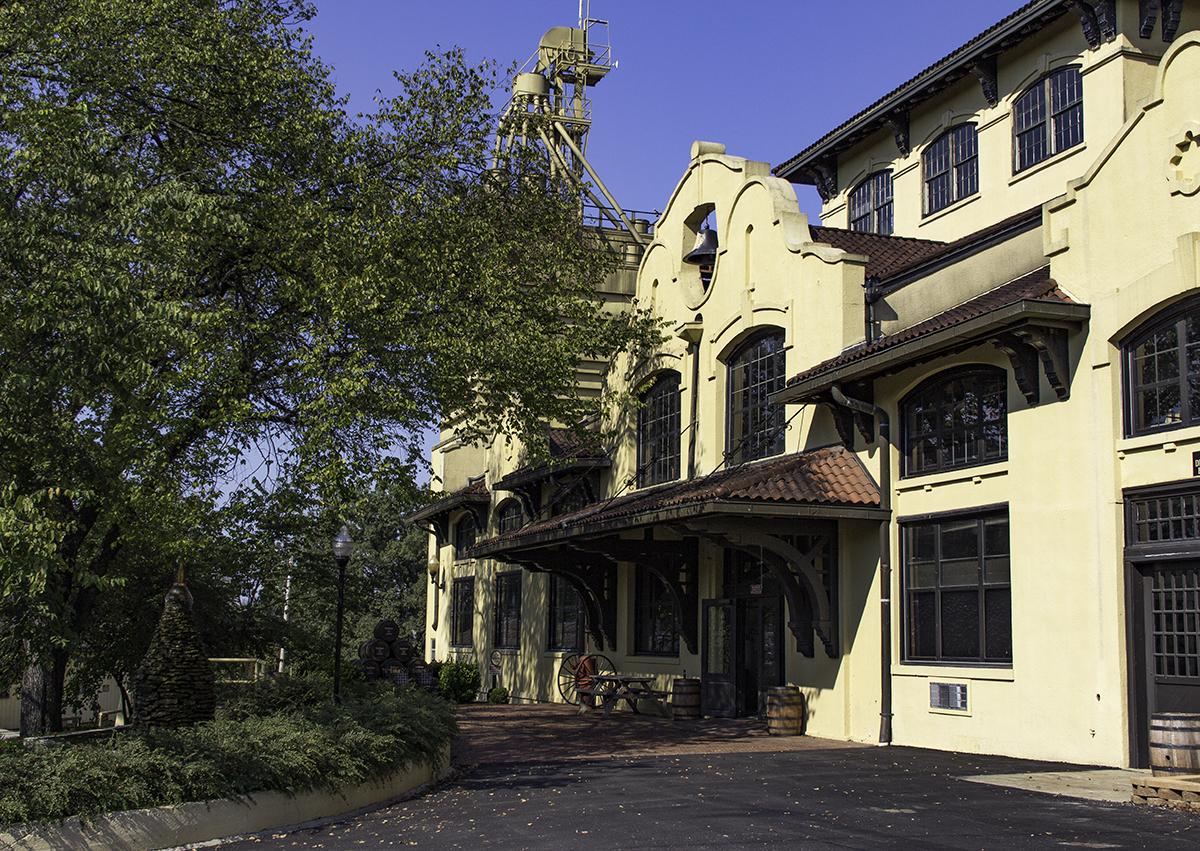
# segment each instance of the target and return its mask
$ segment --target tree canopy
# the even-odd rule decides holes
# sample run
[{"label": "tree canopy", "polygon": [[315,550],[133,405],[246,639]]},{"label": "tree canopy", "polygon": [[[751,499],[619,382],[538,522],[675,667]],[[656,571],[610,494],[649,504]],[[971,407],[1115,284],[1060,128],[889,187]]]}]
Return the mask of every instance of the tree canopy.
[{"label": "tree canopy", "polygon": [[371,115],[348,116],[301,26],[316,10],[304,0],[18,0],[0,8],[0,622],[25,641],[28,656],[54,666],[59,689],[68,657],[117,585],[148,564],[194,558],[214,533],[212,511],[229,490],[228,472],[248,457],[262,458],[270,488],[294,493],[296,511],[337,505],[381,477],[410,486],[424,431],[450,421],[469,440],[497,431],[533,436],[546,421],[576,422],[594,403],[574,393],[575,368],[583,360],[603,360],[655,333],[642,313],[603,311],[593,290],[612,262],[582,236],[575,202],[531,156],[491,169],[493,122],[488,95],[501,77],[494,64],[468,65],[459,51],[433,56],[415,72],[396,75],[400,95],[380,99]]}]

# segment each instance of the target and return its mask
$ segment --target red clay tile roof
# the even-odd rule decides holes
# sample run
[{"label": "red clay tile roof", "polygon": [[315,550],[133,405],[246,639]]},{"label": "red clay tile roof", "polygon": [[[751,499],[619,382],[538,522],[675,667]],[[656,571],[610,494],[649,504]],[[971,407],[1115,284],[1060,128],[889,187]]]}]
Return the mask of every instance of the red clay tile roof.
[{"label": "red clay tile roof", "polygon": [[475,480],[469,480],[468,485],[440,499],[409,514],[404,518],[409,522],[435,516],[468,503],[490,502],[490,492],[486,485],[485,478],[481,475]]},{"label": "red clay tile roof", "polygon": [[809,229],[814,242],[823,243],[851,253],[867,255],[869,259],[865,271],[866,279],[882,279],[895,269],[916,263],[940,252],[947,244],[943,242],[890,235],[882,235],[823,226],[811,225]]},{"label": "red clay tile roof", "polygon": [[[858,128],[855,138],[860,139],[883,126],[885,113],[903,106],[909,108],[925,101],[950,84],[971,72],[970,64],[981,57],[970,55],[978,52],[994,56],[1007,46],[1014,34],[1005,35],[1004,30],[1016,27],[1022,36],[1042,28],[1068,11],[1066,0],[1032,0],[1003,19],[885,95],[795,155],[773,169],[773,173],[795,182],[802,181],[802,175],[788,173],[828,143],[851,130],[875,111],[882,113],[868,127]],[[1024,25],[1016,25],[1019,18],[1026,19]],[[995,44],[984,44],[996,36]]]},{"label": "red clay tile roof", "polygon": [[649,515],[665,509],[716,501],[741,500],[765,503],[810,504],[862,507],[879,507],[880,497],[876,483],[855,455],[839,444],[731,469],[723,469],[699,479],[669,484],[591,505],[572,513],[537,522],[478,543],[488,547],[508,541],[516,542],[537,534],[640,515]]},{"label": "red clay tile roof", "polygon": [[1071,304],[1075,303],[1049,275],[1049,266],[1045,266],[1026,275],[915,325],[844,352],[793,377],[786,384],[790,386],[830,370],[845,366],[863,358],[985,314],[991,311],[1025,300],[1051,301]]}]

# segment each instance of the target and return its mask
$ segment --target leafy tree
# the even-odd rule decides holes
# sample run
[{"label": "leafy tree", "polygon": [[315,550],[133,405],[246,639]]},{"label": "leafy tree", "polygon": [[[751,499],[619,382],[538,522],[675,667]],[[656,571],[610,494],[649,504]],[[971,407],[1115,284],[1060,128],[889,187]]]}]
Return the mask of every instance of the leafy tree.
[{"label": "leafy tree", "polygon": [[179,560],[199,561],[222,534],[212,516],[222,482],[246,454],[265,458],[264,488],[280,492],[276,506],[344,505],[373,479],[403,478],[420,453],[420,434],[446,420],[468,439],[498,430],[535,435],[543,421],[575,422],[594,403],[573,392],[575,368],[583,360],[604,360],[655,333],[642,313],[602,311],[593,290],[611,263],[582,236],[575,204],[532,155],[489,169],[493,65],[469,66],[453,51],[398,79],[401,93],[368,116],[349,118],[299,25],[315,11],[306,0],[19,0],[0,6],[0,620],[24,640],[26,693],[47,695],[37,715],[22,720],[25,733],[57,725],[69,659],[98,643],[95,631],[123,596],[131,605]]}]

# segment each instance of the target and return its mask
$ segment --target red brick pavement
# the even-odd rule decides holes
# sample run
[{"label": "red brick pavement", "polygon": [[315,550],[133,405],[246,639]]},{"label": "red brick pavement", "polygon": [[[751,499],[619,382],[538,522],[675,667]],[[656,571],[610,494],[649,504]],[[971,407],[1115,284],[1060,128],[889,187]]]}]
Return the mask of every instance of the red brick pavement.
[{"label": "red brick pavement", "polygon": [[602,720],[599,710],[579,714],[576,707],[562,704],[469,704],[458,707],[457,718],[462,735],[453,750],[454,763],[461,766],[498,763],[537,762],[629,756],[769,752],[868,747],[860,744],[801,736],[769,736],[765,722],[755,718],[731,719],[670,720],[654,714],[619,711]]}]

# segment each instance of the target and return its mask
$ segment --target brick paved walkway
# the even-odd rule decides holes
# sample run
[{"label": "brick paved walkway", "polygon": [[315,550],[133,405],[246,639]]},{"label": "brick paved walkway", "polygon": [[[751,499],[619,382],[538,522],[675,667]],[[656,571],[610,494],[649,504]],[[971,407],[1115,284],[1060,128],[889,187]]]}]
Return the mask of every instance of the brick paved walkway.
[{"label": "brick paved walkway", "polygon": [[462,736],[453,750],[454,763],[464,765],[539,762],[621,756],[739,753],[858,748],[870,746],[805,736],[768,736],[765,722],[754,718],[732,719],[670,720],[657,715],[620,711],[603,720],[599,711],[579,714],[576,707],[559,704],[469,704],[458,707],[457,716]]}]

